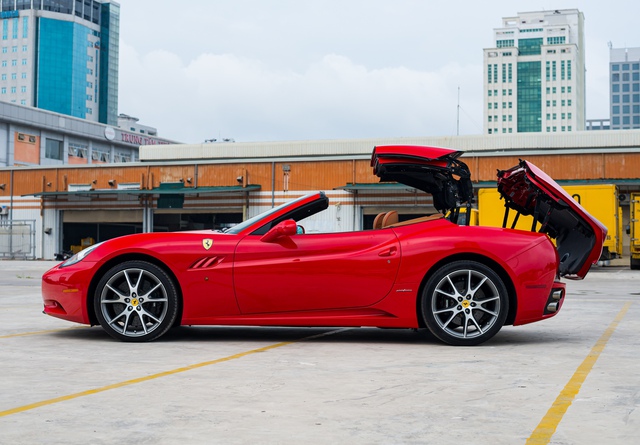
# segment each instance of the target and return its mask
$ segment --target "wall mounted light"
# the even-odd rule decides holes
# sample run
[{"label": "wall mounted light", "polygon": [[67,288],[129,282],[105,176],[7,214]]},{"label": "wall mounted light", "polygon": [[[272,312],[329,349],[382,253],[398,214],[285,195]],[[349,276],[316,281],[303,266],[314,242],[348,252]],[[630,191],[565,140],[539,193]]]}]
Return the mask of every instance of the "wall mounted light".
[{"label": "wall mounted light", "polygon": [[111,178],[108,182],[108,185],[112,187],[115,186],[116,182],[116,180],[112,179]]},{"label": "wall mounted light", "polygon": [[6,186],[6,185],[7,184],[3,183],[1,184],[0,185],[0,190],[5,190]]}]

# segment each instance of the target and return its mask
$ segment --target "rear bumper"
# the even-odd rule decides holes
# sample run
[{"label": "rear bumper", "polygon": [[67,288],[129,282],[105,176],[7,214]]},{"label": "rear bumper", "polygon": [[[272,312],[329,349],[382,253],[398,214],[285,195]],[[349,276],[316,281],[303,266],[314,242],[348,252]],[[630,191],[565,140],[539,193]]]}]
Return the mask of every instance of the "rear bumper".
[{"label": "rear bumper", "polygon": [[557,280],[553,280],[551,286],[542,284],[525,286],[523,298],[519,298],[519,305],[514,325],[520,325],[534,322],[553,317],[558,313],[563,305],[566,294],[566,284]]}]

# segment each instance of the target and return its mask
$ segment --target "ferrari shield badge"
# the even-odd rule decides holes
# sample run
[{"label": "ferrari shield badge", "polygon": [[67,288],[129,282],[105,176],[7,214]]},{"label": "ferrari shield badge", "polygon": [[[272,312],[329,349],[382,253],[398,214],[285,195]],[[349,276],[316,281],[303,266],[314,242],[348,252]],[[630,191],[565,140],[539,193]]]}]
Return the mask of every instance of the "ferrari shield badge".
[{"label": "ferrari shield badge", "polygon": [[205,250],[209,250],[212,246],[213,245],[213,241],[214,240],[206,238],[208,239],[203,239],[202,244],[205,249]]}]

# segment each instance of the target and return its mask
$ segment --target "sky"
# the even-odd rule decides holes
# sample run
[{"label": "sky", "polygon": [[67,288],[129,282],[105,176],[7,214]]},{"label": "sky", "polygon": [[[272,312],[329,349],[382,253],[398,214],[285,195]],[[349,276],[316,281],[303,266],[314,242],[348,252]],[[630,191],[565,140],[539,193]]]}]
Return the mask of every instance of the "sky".
[{"label": "sky", "polygon": [[323,0],[116,0],[120,5],[119,112],[139,118],[139,123],[157,128],[159,137],[186,143],[201,143],[208,139],[233,138],[236,142],[472,135],[483,133],[483,49],[494,45],[493,30],[502,26],[502,19],[522,12],[578,8],[585,16],[586,86],[587,119],[609,118],[608,68],[610,42],[614,48],[640,47],[640,34],[637,30],[640,3],[629,0],[537,1]]}]

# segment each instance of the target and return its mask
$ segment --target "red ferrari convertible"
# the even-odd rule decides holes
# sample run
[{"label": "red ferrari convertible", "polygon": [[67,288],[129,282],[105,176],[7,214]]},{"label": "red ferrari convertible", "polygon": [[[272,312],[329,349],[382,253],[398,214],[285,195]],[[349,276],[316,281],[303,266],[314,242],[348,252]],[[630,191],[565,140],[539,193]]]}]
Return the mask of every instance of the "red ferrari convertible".
[{"label": "red ferrari convertible", "polygon": [[205,230],[173,233],[146,233],[112,239],[87,248],[44,274],[42,285],[45,314],[75,322],[101,326],[114,338],[126,341],[154,341],[176,325],[330,326],[406,328],[427,328],[434,336],[451,345],[477,345],[493,337],[505,325],[522,325],[557,315],[565,297],[565,285],[559,278],[581,279],[599,258],[607,231],[546,174],[525,160],[511,169],[498,172],[498,188],[505,203],[505,225],[508,212],[535,217],[531,231],[456,224],[474,198],[468,167],[459,158],[462,152],[443,148],[408,146],[379,146],[374,149],[371,160],[374,174],[382,181],[395,181],[431,194],[439,214],[402,222],[393,219],[393,213],[379,215],[372,230],[337,233],[305,233],[300,224],[304,219],[328,208],[328,199],[323,192],[312,193],[270,210],[222,232]]}]

